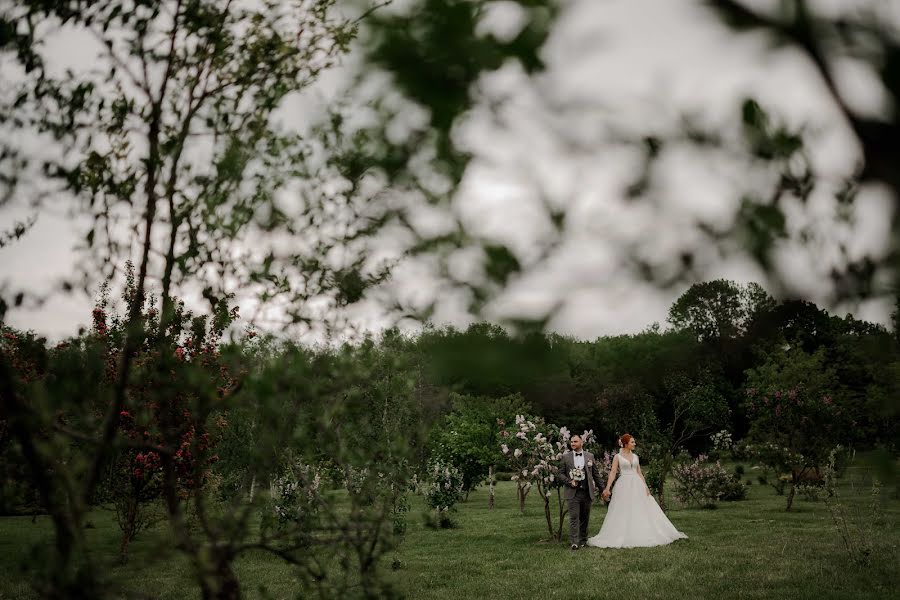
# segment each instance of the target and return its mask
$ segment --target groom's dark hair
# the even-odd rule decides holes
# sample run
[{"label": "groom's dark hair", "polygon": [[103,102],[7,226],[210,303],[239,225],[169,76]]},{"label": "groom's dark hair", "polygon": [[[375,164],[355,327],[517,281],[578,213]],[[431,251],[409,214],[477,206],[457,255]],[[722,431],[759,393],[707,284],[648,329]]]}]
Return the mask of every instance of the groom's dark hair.
[{"label": "groom's dark hair", "polygon": [[582,439],[581,435],[577,434],[575,434],[570,437],[570,442],[575,438]]}]

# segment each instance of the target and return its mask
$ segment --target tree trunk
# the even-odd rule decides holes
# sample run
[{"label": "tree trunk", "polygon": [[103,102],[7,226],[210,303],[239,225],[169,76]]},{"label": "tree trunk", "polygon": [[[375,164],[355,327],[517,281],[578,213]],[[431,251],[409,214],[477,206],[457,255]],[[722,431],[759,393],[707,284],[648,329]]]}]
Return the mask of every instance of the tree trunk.
[{"label": "tree trunk", "polygon": [[138,511],[137,501],[133,498],[126,499],[125,513],[123,517],[123,528],[122,538],[120,546],[120,564],[125,565],[128,561],[128,547],[135,534]]},{"label": "tree trunk", "polygon": [[563,539],[563,529],[565,518],[568,512],[568,509],[565,502],[562,497],[561,488],[556,488],[559,511],[559,523],[557,531],[556,538],[559,541]]},{"label": "tree trunk", "polygon": [[489,509],[492,510],[495,504],[494,485],[494,467],[490,465],[489,470]]},{"label": "tree trunk", "polygon": [[541,493],[544,503],[544,507],[545,517],[547,524],[548,528],[548,532],[551,540],[558,541],[554,530],[550,508],[550,504],[549,497],[543,489],[539,488],[539,492]]},{"label": "tree trunk", "polygon": [[792,470],[791,485],[787,500],[786,511],[791,511],[797,485],[800,481],[803,471]]}]

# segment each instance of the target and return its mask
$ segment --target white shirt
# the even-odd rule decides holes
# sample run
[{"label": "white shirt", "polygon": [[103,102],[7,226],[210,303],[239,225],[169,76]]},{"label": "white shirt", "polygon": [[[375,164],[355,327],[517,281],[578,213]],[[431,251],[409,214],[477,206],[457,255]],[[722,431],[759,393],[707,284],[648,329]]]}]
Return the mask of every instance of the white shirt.
[{"label": "white shirt", "polygon": [[585,463],[585,458],[583,450],[580,456],[573,452],[573,457],[574,467],[584,469]]}]

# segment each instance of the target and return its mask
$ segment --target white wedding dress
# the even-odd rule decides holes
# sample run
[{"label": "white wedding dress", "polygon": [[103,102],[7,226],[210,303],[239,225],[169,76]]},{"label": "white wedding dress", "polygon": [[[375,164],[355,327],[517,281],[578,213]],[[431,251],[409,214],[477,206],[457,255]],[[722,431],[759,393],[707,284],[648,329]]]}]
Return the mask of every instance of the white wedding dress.
[{"label": "white wedding dress", "polygon": [[687,536],[675,528],[665,515],[652,495],[647,495],[645,483],[637,471],[639,460],[638,456],[632,453],[631,460],[620,452],[618,456],[619,470],[606,516],[598,534],[587,540],[587,546],[610,548],[646,547],[664,545]]}]

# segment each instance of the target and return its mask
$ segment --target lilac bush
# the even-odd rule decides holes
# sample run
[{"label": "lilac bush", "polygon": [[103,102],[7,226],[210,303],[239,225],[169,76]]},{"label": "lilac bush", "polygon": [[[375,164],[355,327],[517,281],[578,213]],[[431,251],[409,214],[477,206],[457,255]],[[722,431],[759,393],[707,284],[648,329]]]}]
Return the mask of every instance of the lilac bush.
[{"label": "lilac bush", "polygon": [[441,461],[436,460],[429,463],[425,481],[419,485],[419,489],[423,495],[426,503],[434,512],[437,525],[442,528],[449,528],[455,525],[450,515],[455,509],[455,505],[462,497],[464,493],[464,479],[462,471],[455,466]]},{"label": "lilac bush", "polygon": [[675,492],[676,499],[683,504],[691,504],[703,507],[714,507],[718,501],[742,499],[746,496],[746,488],[740,479],[726,470],[719,461],[713,462],[709,461],[707,455],[699,455],[694,460],[674,465],[672,472],[676,483]]}]

